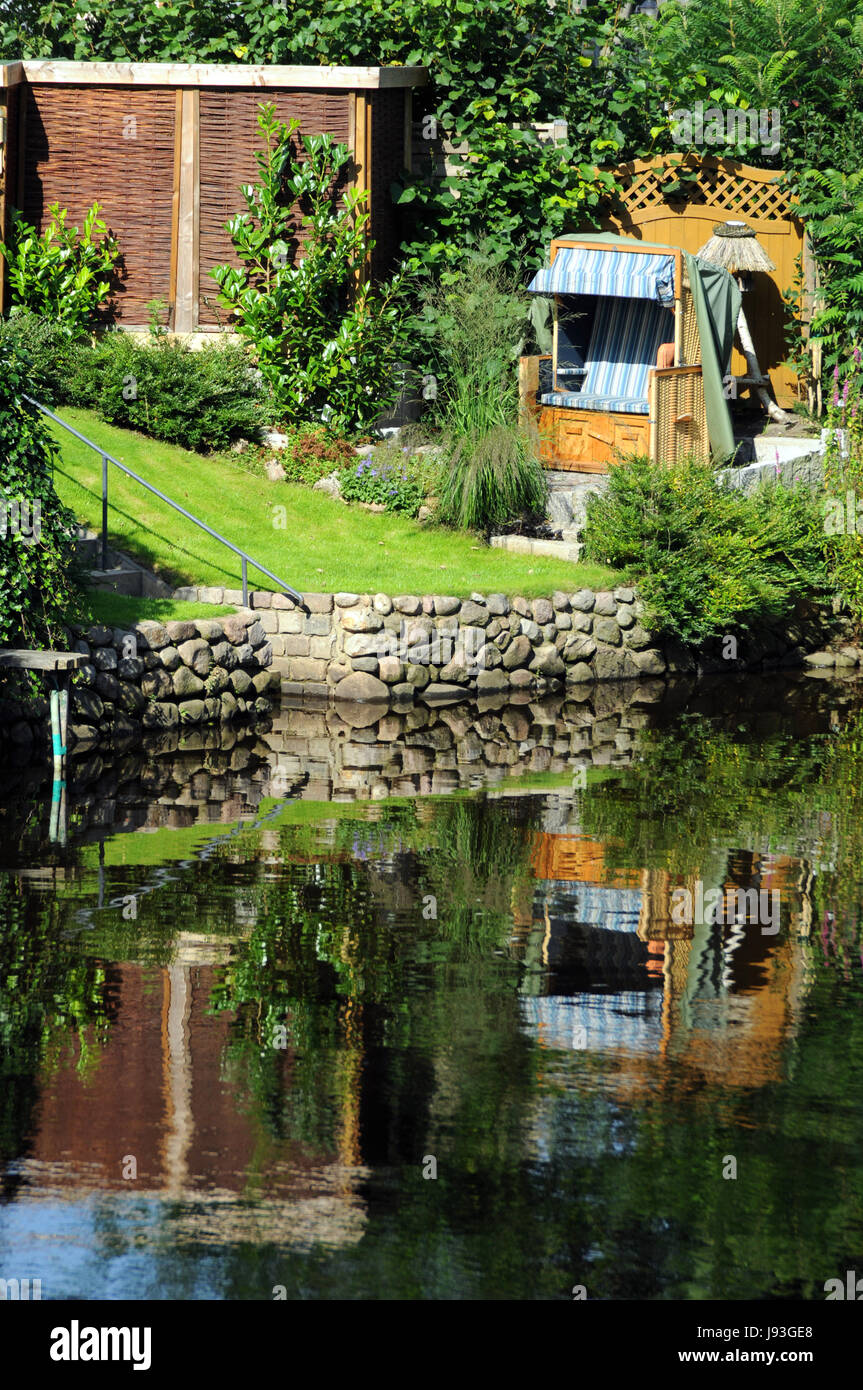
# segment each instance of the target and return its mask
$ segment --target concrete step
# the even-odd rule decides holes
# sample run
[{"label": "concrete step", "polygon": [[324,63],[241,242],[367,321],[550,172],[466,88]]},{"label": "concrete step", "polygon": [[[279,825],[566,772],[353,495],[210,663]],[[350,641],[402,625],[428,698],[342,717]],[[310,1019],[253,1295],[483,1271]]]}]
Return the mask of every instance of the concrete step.
[{"label": "concrete step", "polygon": [[157,598],[167,598],[173,596],[173,589],[168,583],[121,552],[109,547],[107,551],[108,569],[102,569],[102,555],[101,536],[82,527],[78,527],[75,543],[77,553],[88,567],[91,586],[100,590],[109,590],[129,596]]},{"label": "concrete step", "polygon": [[490,543],[492,547],[506,550],[512,553],[540,555],[577,562],[579,560],[581,547],[577,541],[535,539],[518,535],[500,535],[491,537]]}]

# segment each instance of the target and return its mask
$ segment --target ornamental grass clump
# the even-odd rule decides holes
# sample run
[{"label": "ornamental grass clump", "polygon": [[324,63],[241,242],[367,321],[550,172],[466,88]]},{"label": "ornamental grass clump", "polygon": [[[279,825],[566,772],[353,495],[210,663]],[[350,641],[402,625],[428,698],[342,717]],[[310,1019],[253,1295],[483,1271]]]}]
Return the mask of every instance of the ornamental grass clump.
[{"label": "ornamental grass clump", "polygon": [[488,534],[522,516],[544,513],[547,491],[542,469],[531,442],[519,427],[517,363],[524,345],[527,328],[527,298],[509,288],[502,273],[476,260],[426,300],[425,319],[433,346],[438,376],[438,416],[442,432],[441,455],[443,474],[437,519],[449,525]]}]

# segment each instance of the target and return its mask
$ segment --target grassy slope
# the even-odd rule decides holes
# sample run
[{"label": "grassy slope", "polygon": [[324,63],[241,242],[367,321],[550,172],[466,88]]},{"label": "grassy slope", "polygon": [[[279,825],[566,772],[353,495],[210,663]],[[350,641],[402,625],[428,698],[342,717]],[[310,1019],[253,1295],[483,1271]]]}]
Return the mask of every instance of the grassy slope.
[{"label": "grassy slope", "polygon": [[162,600],[121,595],[110,591],[91,590],[87,595],[85,602],[86,616],[90,622],[126,628],[143,619],[155,619],[163,622],[174,619],[179,620],[201,617],[214,618],[233,613],[235,608],[229,605],[212,605],[168,599]]},{"label": "grassy slope", "polygon": [[[305,591],[434,592],[464,597],[473,590],[537,596],[583,587],[612,588],[617,576],[599,565],[577,565],[544,557],[523,556],[479,546],[469,534],[421,528],[418,524],[395,514],[377,514],[343,504],[302,486],[270,483],[223,458],[211,459],[107,425],[91,412],[69,409],[62,413],[69,423],[266,566],[291,586]],[[110,542],[175,582],[240,587],[239,558],[132,481],[109,466]],[[61,452],[55,475],[59,493],[80,519],[97,529],[101,524],[101,463],[98,455],[54,425]],[[274,509],[282,504],[287,510],[287,527],[277,529]],[[273,587],[249,566],[250,587]]]}]

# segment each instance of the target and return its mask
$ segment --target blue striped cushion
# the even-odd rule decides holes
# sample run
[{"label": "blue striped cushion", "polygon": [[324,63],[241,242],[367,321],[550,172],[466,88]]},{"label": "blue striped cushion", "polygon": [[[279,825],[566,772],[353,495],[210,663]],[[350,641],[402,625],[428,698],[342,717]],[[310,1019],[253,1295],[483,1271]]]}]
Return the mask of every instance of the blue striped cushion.
[{"label": "blue striped cushion", "polygon": [[598,302],[597,311],[587,355],[587,374],[580,393],[586,396],[613,397],[647,401],[648,372],[655,365],[660,344],[673,338],[674,326],[672,313],[664,307],[641,300],[624,300],[616,298],[601,298]]},{"label": "blue striped cushion", "polygon": [[631,300],[600,296],[586,356],[586,374],[580,392],[552,391],[541,396],[542,403],[576,409],[615,411],[637,414],[648,414],[648,373],[656,363],[659,345],[674,338],[674,315],[663,306],[643,300]]},{"label": "blue striped cushion", "polygon": [[616,411],[624,413],[647,414],[649,409],[647,399],[591,395],[586,397],[583,393],[568,393],[559,391],[544,393],[541,397],[541,404],[576,409],[606,411]]}]

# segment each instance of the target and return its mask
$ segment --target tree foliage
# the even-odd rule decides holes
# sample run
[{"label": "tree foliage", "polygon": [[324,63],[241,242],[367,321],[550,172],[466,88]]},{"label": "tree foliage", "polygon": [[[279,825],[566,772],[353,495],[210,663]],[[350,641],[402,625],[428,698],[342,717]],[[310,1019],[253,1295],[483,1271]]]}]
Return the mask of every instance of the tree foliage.
[{"label": "tree foliage", "polygon": [[[319,420],[338,428],[359,428],[375,420],[393,387],[392,368],[399,346],[402,315],[400,275],[386,286],[372,287],[361,276],[369,245],[365,196],[342,187],[352,153],[328,134],[301,137],[297,119],[286,125],[277,119],[273,104],[262,104],[258,121],[266,146],[257,156],[259,182],[241,188],[247,208],[227,224],[240,266],[220,265],[212,273],[235,318],[237,330],[253,344],[260,370],[271,391],[278,417],[289,424]],[[294,219],[297,205],[301,210],[304,238],[300,241]],[[306,159],[301,160],[297,146],[301,138]]]},{"label": "tree foliage", "polygon": [[74,615],[77,596],[75,549],[75,518],[61,503],[54,488],[53,469],[55,447],[41,415],[22,398],[29,388],[29,362],[5,343],[0,343],[0,646],[21,644],[37,648],[55,641],[60,625]]}]

